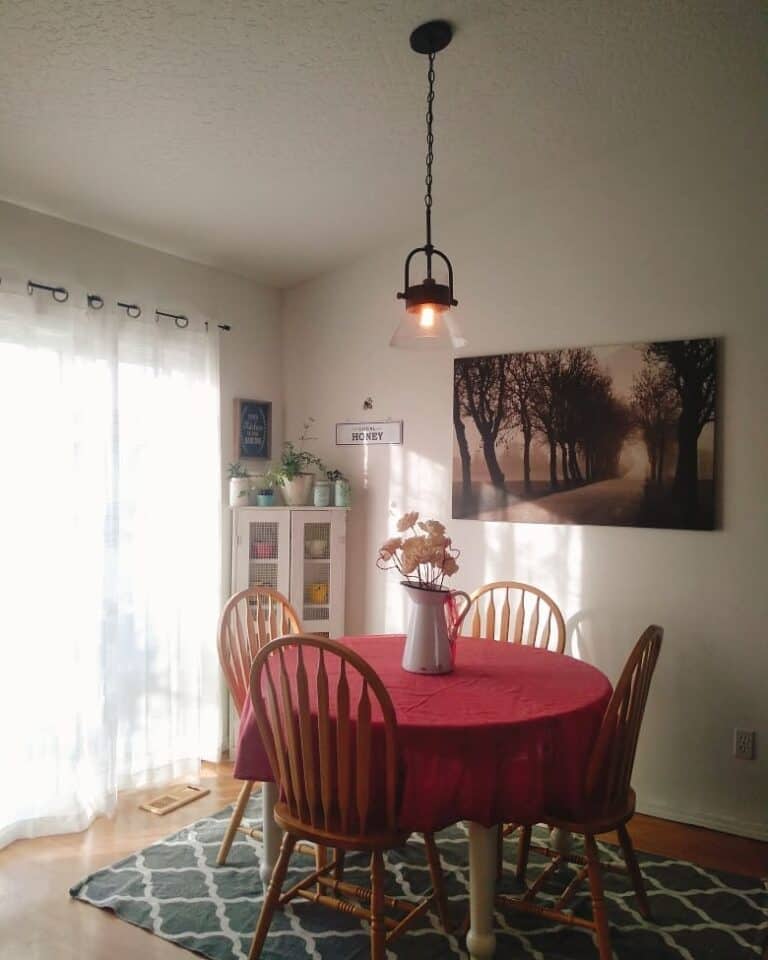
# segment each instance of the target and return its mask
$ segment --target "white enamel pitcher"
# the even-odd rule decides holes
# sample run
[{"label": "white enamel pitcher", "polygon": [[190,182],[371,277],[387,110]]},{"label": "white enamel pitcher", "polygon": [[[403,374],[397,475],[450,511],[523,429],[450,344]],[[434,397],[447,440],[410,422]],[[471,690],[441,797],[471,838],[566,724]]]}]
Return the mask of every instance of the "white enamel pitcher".
[{"label": "white enamel pitcher", "polygon": [[[461,623],[471,601],[469,595],[463,591],[435,590],[425,588],[406,582],[402,582],[411,601],[411,611],[402,660],[402,668],[409,672],[431,674],[444,674],[453,671],[456,637]],[[462,597],[465,601],[460,612],[455,597]]]}]

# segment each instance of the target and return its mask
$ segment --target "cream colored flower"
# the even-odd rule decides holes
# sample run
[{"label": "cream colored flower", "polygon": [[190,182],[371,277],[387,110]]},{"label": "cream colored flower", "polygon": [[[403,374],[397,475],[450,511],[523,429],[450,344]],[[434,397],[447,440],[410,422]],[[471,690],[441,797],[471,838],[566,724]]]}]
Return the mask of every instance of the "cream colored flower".
[{"label": "cream colored flower", "polygon": [[397,523],[397,528],[398,532],[402,533],[414,526],[418,519],[419,514],[414,510],[403,515]]},{"label": "cream colored flower", "polygon": [[402,539],[398,537],[391,537],[379,548],[379,556],[384,560],[390,559],[395,552],[402,547]]},{"label": "cream colored flower", "polygon": [[454,557],[450,556],[446,556],[444,562],[443,560],[442,569],[443,573],[447,576],[451,576],[457,572],[459,567]]},{"label": "cream colored flower", "polygon": [[432,561],[433,555],[433,548],[426,536],[415,536],[404,542],[404,551],[407,545],[408,554],[416,559],[417,563],[428,563]]},{"label": "cream colored flower", "polygon": [[429,543],[436,549],[447,550],[451,544],[451,539],[440,534],[429,534],[428,539]]},{"label": "cream colored flower", "polygon": [[419,527],[429,535],[435,537],[444,535],[446,527],[441,522],[434,520],[419,522]]}]

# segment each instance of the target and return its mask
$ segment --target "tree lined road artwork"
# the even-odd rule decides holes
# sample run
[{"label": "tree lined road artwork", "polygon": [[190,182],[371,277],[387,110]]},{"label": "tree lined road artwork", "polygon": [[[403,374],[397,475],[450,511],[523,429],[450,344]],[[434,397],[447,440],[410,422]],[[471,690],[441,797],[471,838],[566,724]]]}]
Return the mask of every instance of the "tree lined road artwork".
[{"label": "tree lined road artwork", "polygon": [[607,347],[579,348],[455,359],[454,375],[454,458],[453,517],[531,522],[627,525],[708,529],[714,528],[714,474],[717,341],[711,338]]}]

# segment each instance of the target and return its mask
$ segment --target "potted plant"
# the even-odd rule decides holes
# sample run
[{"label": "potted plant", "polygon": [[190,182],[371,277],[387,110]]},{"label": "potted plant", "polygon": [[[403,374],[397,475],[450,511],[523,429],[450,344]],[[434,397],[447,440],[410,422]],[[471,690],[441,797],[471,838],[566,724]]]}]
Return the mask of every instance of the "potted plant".
[{"label": "potted plant", "polygon": [[350,484],[348,480],[341,471],[334,469],[326,472],[326,476],[329,482],[333,483],[334,487],[334,506],[349,507],[350,503]]},{"label": "potted plant", "polygon": [[303,430],[296,444],[288,440],[284,443],[278,472],[282,478],[283,498],[287,506],[303,506],[309,502],[314,478],[314,474],[310,468],[323,469],[323,464],[319,457],[304,449],[304,445],[307,441],[316,439],[308,436],[308,432],[315,419],[311,417],[303,424]]},{"label": "potted plant", "polygon": [[235,507],[248,505],[249,499],[249,485],[250,479],[244,467],[238,462],[228,464],[229,486],[229,503],[230,507]]},{"label": "potted plant", "polygon": [[270,469],[265,472],[255,477],[251,485],[251,497],[254,502],[251,504],[262,507],[269,506],[273,506],[275,497],[275,488],[283,485],[283,476],[278,470]]}]

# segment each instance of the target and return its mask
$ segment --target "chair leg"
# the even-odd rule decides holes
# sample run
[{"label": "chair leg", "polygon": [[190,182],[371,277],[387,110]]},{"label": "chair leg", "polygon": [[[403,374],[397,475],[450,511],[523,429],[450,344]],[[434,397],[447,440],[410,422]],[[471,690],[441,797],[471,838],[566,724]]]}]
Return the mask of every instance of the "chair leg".
[{"label": "chair leg", "polygon": [[451,931],[452,925],[450,920],[444,884],[444,880],[440,858],[433,834],[423,834],[432,884],[439,918],[446,934]]},{"label": "chair leg", "polygon": [[598,948],[600,960],[613,960],[613,954],[610,939],[610,934],[605,903],[602,869],[600,864],[598,851],[594,835],[585,834],[585,850],[587,862],[593,913]]},{"label": "chair leg", "polygon": [[225,864],[229,852],[238,828],[241,822],[254,785],[254,781],[246,781],[241,788],[237,801],[228,825],[217,856],[217,864],[220,866]]},{"label": "chair leg", "polygon": [[386,950],[386,929],[384,921],[384,869],[383,854],[379,849],[372,853],[371,860],[371,901],[370,905],[371,917],[371,960],[385,960]]},{"label": "chair leg", "polygon": [[631,878],[641,915],[647,920],[651,919],[650,905],[647,896],[643,879],[631,839],[625,824],[618,827],[618,834],[628,871]]},{"label": "chair leg", "polygon": [[264,900],[247,960],[257,960],[261,953],[280,895],[287,871],[290,858],[296,843],[296,837],[289,833],[285,833],[282,843],[280,853],[272,875],[266,896]]},{"label": "chair leg", "polygon": [[516,879],[523,882],[525,881],[529,856],[532,833],[532,826],[528,825],[521,825],[519,834],[516,871]]}]

